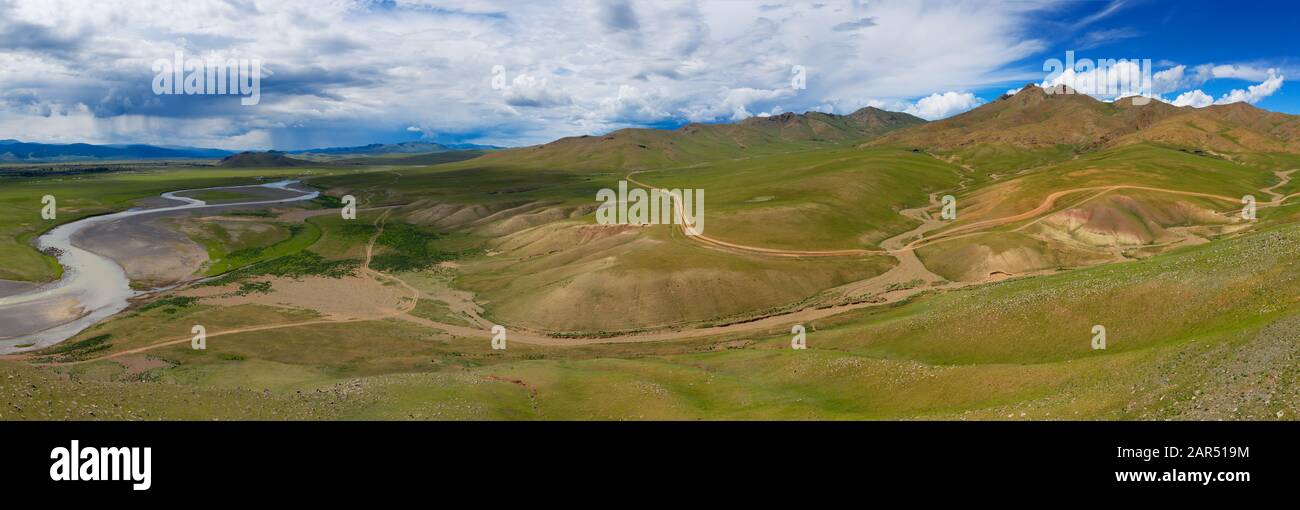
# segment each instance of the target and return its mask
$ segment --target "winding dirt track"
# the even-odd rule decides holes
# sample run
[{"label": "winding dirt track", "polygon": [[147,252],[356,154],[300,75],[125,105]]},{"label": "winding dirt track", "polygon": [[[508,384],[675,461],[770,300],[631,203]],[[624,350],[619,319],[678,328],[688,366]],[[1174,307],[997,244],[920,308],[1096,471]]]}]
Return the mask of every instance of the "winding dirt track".
[{"label": "winding dirt track", "polygon": [[[388,209],[375,220],[377,230],[367,243],[365,258],[361,268],[362,273],[381,280],[393,281],[413,292],[413,296],[409,303],[390,313],[374,316],[343,319],[317,319],[298,322],[237,328],[207,334],[204,338],[212,338],[229,335],[295,327],[330,324],[339,324],[380,320],[397,317],[408,313],[416,307],[419,292],[402,280],[370,268],[373,255],[374,244],[383,232],[386,219],[393,209]],[[120,351],[99,357],[69,362],[37,363],[36,366],[70,366],[95,362],[143,352],[167,346],[183,344],[192,341],[191,335],[131,349]],[[32,356],[16,355],[4,359],[28,359]]]},{"label": "winding dirt track", "polygon": [[[1080,203],[1087,202],[1115,190],[1130,189],[1199,197],[1237,203],[1241,199],[1214,194],[1132,185],[1112,185],[1069,189],[1051,193],[1035,208],[1018,214],[959,226],[928,238],[921,237],[897,249],[873,250],[858,249],[817,251],[782,250],[750,246],[724,241],[703,235],[690,235],[688,224],[693,224],[675,195],[674,202],[679,214],[685,219],[679,226],[685,237],[715,248],[753,254],[786,257],[833,257],[875,255],[892,255],[899,258],[901,265],[920,247],[981,233],[986,229],[1039,217],[1034,223],[1044,219],[1062,197],[1085,191],[1098,191]],[[899,301],[924,290],[919,288],[886,293],[880,301],[863,302],[822,308],[807,308],[797,311],[724,326],[623,335],[592,339],[562,339],[531,331],[510,329],[508,340],[531,344],[556,346],[655,341],[696,338],[730,333],[760,330],[822,318],[852,310]],[[344,319],[320,319],[292,323],[245,327],[211,333],[206,338],[303,326],[373,321],[395,318],[442,330],[457,336],[490,338],[491,334],[483,329],[442,323],[411,315],[421,292],[399,278],[370,268],[374,246],[392,209],[387,209],[375,222],[377,231],[367,244],[365,259],[360,271],[375,279],[393,282],[412,292],[410,302],[391,313],[376,316]],[[80,361],[36,364],[40,366],[64,366],[91,363],[192,341],[188,336]],[[1273,190],[1289,183],[1291,171],[1275,173],[1282,181],[1260,191],[1274,197],[1258,207],[1275,207],[1300,193],[1283,196]],[[923,226],[887,240],[894,245],[912,236],[923,236],[928,229],[922,208],[907,210],[909,217],[923,221]],[[625,179],[648,190],[664,190],[635,180],[629,173]],[[974,283],[950,283],[936,288],[955,288],[970,285]],[[31,359],[28,355],[2,356],[0,359]],[[886,273],[870,280],[897,280]]]},{"label": "winding dirt track", "polygon": [[[683,235],[692,240],[715,247],[753,254],[788,257],[836,257],[874,255],[893,255],[948,240],[958,238],[957,234],[974,229],[986,229],[1033,218],[1051,211],[1061,197],[1085,191],[1101,191],[1087,200],[1115,190],[1128,189],[1158,192],[1215,199],[1232,202],[1240,202],[1240,198],[1236,198],[1213,194],[1134,185],[1113,185],[1076,188],[1054,192],[1048,195],[1041,204],[1030,210],[1014,215],[966,224],[941,232],[932,237],[918,239],[898,249],[873,250],[855,249],[812,251],[772,249],[732,243],[701,234],[690,235],[688,223],[693,223],[685,214],[683,207],[676,195],[672,195],[678,214],[685,219],[679,226]],[[629,173],[624,179],[634,184],[651,190],[662,191],[666,190],[634,180]],[[1276,206],[1286,199],[1300,194],[1292,195],[1261,204],[1265,206]],[[1286,184],[1286,180],[1262,191],[1268,192],[1277,187]]]}]

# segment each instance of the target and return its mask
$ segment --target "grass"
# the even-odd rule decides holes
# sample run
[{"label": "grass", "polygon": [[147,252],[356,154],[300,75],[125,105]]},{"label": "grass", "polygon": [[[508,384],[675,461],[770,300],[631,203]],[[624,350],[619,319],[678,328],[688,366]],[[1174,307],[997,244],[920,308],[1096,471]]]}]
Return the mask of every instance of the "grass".
[{"label": "grass", "polygon": [[428,231],[407,223],[397,222],[386,224],[383,231],[376,240],[376,244],[388,249],[374,256],[371,262],[371,268],[386,272],[423,270],[442,262],[458,258],[458,254],[441,251],[431,247],[431,243],[442,237],[437,233]]},{"label": "grass", "polygon": [[961,169],[923,154],[894,148],[845,148],[720,162],[678,169],[639,174],[636,179],[651,185],[672,189],[704,189],[705,232],[730,242],[782,249],[807,250],[827,250],[877,247],[879,241],[916,226],[917,222],[898,214],[901,209],[927,205],[929,193],[957,188]]},{"label": "grass", "polygon": [[310,222],[288,225],[288,238],[270,245],[261,246],[255,245],[238,249],[227,253],[228,246],[218,242],[209,242],[205,244],[208,251],[210,261],[204,273],[210,276],[223,274],[236,269],[298,253],[315,243],[321,236],[321,228]]},{"label": "grass", "polygon": [[[145,408],[157,418],[261,417],[278,410],[286,417],[405,419],[937,419],[1120,419],[1201,416],[1196,403],[1233,394],[1246,379],[1236,375],[1244,356],[1267,373],[1294,374],[1285,352],[1269,357],[1270,342],[1291,337],[1300,347],[1300,333],[1268,332],[1267,324],[1299,312],[1293,300],[1278,299],[1300,288],[1300,227],[1288,226],[1133,262],[922,297],[905,304],[864,310],[809,323],[808,350],[792,351],[785,331],[638,345],[612,344],[570,348],[543,348],[514,342],[506,352],[493,352],[485,339],[460,339],[399,321],[284,329],[274,335],[242,334],[210,340],[208,351],[191,351],[184,345],[153,352],[174,366],[161,370],[159,382],[138,382],[121,389],[113,370],[88,366],[65,370],[78,382],[84,404],[103,402],[142,390],[154,396],[147,406],[127,405],[137,418]],[[158,338],[130,322],[184,325],[204,321],[213,332],[234,317],[265,320],[266,307],[212,310],[199,305],[164,323],[145,316],[107,323],[116,350]],[[1254,399],[1211,411],[1228,416],[1270,416],[1300,404],[1279,396],[1268,402]],[[1093,351],[1089,345],[1091,324],[1105,324],[1110,335],[1107,351]],[[207,404],[183,409],[170,403],[182,393]],[[43,374],[16,370],[24,380],[45,381]],[[239,407],[213,401],[218,394],[247,404]],[[56,410],[80,416],[91,409],[88,405]],[[261,400],[243,400],[245,392],[265,392]],[[718,348],[742,340],[741,348]]]},{"label": "grass", "polygon": [[[263,180],[297,177],[322,176],[347,170],[330,168],[254,169],[239,169],[204,167],[168,167],[124,165],[114,171],[75,174],[59,173],[39,177],[0,175],[0,262],[0,279],[27,281],[51,281],[59,276],[58,264],[50,257],[39,254],[31,244],[34,237],[58,225],[93,215],[123,210],[133,206],[139,200],[154,197],[167,191],[245,184]],[[40,214],[42,197],[47,194],[55,196],[58,208],[57,220],[43,220]]]},{"label": "grass", "polygon": [[198,302],[198,298],[186,296],[171,296],[154,300],[139,307],[138,310],[142,312],[157,309],[162,309],[166,311],[170,308],[173,314],[176,309],[186,308],[193,306]]},{"label": "grass", "polygon": [[241,282],[239,287],[235,294],[237,295],[244,296],[255,293],[266,294],[273,292],[273,286],[272,282],[266,281],[259,281],[255,282]]},{"label": "grass", "polygon": [[202,285],[223,285],[252,277],[265,276],[300,278],[311,276],[319,276],[333,278],[340,278],[353,275],[360,262],[356,260],[327,260],[318,254],[308,251],[299,251],[280,257],[266,260],[226,273],[219,277],[205,281]]},{"label": "grass", "polygon": [[[485,338],[463,338],[403,320],[317,325],[211,338],[205,352],[179,345],[148,351],[167,366],[131,376],[116,360],[42,370],[0,360],[17,381],[0,386],[0,397],[22,408],[3,417],[25,419],[941,419],[1254,419],[1297,415],[1296,398],[1300,277],[1300,204],[1262,211],[1258,229],[1134,261],[912,297],[908,302],[863,309],[809,322],[807,350],[789,350],[789,327],[668,342],[547,347],[511,342],[507,351],[493,351]],[[471,222],[446,226],[420,225],[419,211],[437,204],[484,205],[495,211],[540,201],[560,208],[590,205],[597,188],[614,186],[623,172],[483,158],[433,167],[341,172],[318,178],[333,193],[350,193],[369,206],[399,204],[379,241],[375,266],[441,280],[418,284],[473,291],[491,321],[565,331],[617,331],[680,322],[721,320],[786,306],[890,268],[890,258],[786,259],[742,255],[705,248],[665,226],[601,232],[590,216],[569,217],[493,236]],[[926,204],[929,193],[954,189],[965,179],[957,225],[1027,211],[1053,191],[1080,186],[1125,183],[1237,196],[1276,182],[1271,173],[1293,160],[1264,155],[1235,162],[1148,144],[1079,155],[1067,146],[1030,154],[964,153],[962,162],[978,161],[976,173],[911,150],[835,146],[812,152],[765,152],[754,157],[691,163],[635,161],[660,168],[636,177],[654,185],[706,189],[707,232],[728,241],[795,249],[864,248],[916,225],[897,211]],[[62,345],[70,358],[126,350],[186,336],[194,323],[213,330],[314,319],[312,312],[253,305],[219,307],[165,297],[101,324]],[[351,223],[329,214],[310,220],[319,232],[311,243],[268,256],[268,251],[306,235],[301,231],[250,242],[247,262],[214,282],[240,282],[239,293],[271,291],[257,276],[338,276],[352,271],[379,213],[370,210]],[[954,279],[970,267],[963,243],[1005,253],[1020,249],[1057,254],[1044,265],[1086,266],[1010,225],[959,243],[933,245],[920,254],[933,271]],[[1125,212],[1125,221],[1148,217],[1178,225],[1170,200],[1153,193],[1131,193],[1145,209]],[[439,321],[461,321],[445,302],[422,298],[413,314]],[[1107,327],[1108,349],[1091,350],[1091,327]],[[429,267],[455,253],[458,270],[434,273]]]},{"label": "grass", "polygon": [[107,342],[113,336],[110,334],[101,334],[73,342],[66,342],[41,351],[44,355],[58,356],[63,361],[84,359],[96,353],[109,349],[113,345]]}]

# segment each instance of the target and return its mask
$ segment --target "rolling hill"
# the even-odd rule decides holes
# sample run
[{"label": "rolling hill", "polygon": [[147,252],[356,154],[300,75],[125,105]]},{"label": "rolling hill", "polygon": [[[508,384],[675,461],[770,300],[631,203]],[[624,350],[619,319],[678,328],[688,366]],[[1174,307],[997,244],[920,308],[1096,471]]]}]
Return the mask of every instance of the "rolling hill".
[{"label": "rolling hill", "polygon": [[1074,93],[1066,87],[1048,91],[1030,83],[1016,93],[956,116],[888,134],[868,143],[875,146],[894,145],[919,148],[960,159],[963,163],[985,169],[1015,170],[1050,162],[1067,160],[1082,153],[1148,142],[1185,149],[1220,152],[1277,152],[1300,153],[1300,117],[1263,110],[1244,103],[1211,106],[1203,108],[1179,107],[1153,99],[1146,104],[1135,104],[1132,97],[1104,103],[1087,95]]},{"label": "rolling hill", "polygon": [[461,151],[477,151],[496,150],[501,148],[496,146],[472,144],[444,144],[421,141],[413,141],[397,143],[377,143],[360,146],[317,148],[287,151],[284,152],[309,159],[320,159],[325,160],[341,158],[349,158],[371,156],[408,155],[441,153]]},{"label": "rolling hill", "polygon": [[98,145],[82,143],[64,144],[52,144],[25,142],[10,139],[0,141],[0,162],[42,162],[65,161],[104,160],[173,159],[205,159],[222,157],[233,154],[229,151],[216,149],[181,147],[165,147],[141,144],[119,145]]},{"label": "rolling hill", "polygon": [[689,124],[674,130],[634,128],[623,129],[601,136],[583,136],[563,138],[547,144],[498,152],[483,157],[484,163],[523,164],[534,166],[595,170],[637,170],[792,151],[850,143],[861,143],[895,130],[925,124],[925,120],[906,114],[867,107],[848,115],[807,112],[803,114],[786,113],[767,117],[752,117],[734,124]]},{"label": "rolling hill", "polygon": [[274,151],[264,152],[253,152],[249,151],[225,157],[217,164],[220,166],[242,168],[283,167],[291,167],[308,166],[314,164],[309,161],[289,157],[279,152]]}]

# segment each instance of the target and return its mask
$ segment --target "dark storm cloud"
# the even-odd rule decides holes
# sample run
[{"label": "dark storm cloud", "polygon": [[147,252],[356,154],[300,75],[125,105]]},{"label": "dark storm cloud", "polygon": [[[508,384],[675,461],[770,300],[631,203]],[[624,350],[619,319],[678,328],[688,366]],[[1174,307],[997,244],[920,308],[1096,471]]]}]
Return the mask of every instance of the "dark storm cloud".
[{"label": "dark storm cloud", "polygon": [[360,50],[368,49],[369,46],[342,35],[329,35],[313,39],[309,45],[320,53],[332,55],[338,55]]},{"label": "dark storm cloud", "polygon": [[851,31],[874,26],[877,24],[874,18],[866,17],[855,21],[839,23],[832,27],[832,31]]},{"label": "dark storm cloud", "polygon": [[[364,87],[376,84],[379,71],[365,67],[342,69],[328,69],[318,66],[295,68],[283,68],[263,62],[264,69],[261,86],[264,96],[289,95],[312,96],[337,100],[344,100],[333,89],[348,87]],[[265,72],[270,69],[270,73]]]},{"label": "dark storm cloud", "polygon": [[602,5],[601,14],[599,18],[604,27],[609,30],[617,32],[630,31],[635,31],[639,29],[640,25],[634,10],[629,1],[625,0],[610,0]]},{"label": "dark storm cloud", "polygon": [[60,34],[50,28],[37,24],[8,19],[5,10],[0,7],[0,51],[24,51],[50,55],[61,58],[69,58],[75,55],[82,45],[82,40],[76,36]]}]

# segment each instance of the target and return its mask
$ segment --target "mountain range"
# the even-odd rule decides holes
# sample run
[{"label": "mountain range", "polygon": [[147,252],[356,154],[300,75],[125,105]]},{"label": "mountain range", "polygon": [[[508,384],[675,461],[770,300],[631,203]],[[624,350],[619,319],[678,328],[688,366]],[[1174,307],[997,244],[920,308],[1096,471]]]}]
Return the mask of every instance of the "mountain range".
[{"label": "mountain range", "polygon": [[750,156],[868,140],[896,130],[924,124],[926,120],[907,114],[866,107],[847,115],[812,112],[751,117],[732,124],[689,124],[673,130],[638,128],[621,129],[602,136],[580,136],[563,138],[546,144],[497,152],[483,156],[485,161],[497,161],[539,166],[563,165],[568,168],[595,170],[613,168],[630,170]]},{"label": "mountain range", "polygon": [[[139,144],[98,145],[82,143],[64,144],[47,144],[8,139],[0,141],[0,163],[6,162],[17,163],[112,160],[189,159],[216,159],[235,155],[236,151],[206,148],[162,146]],[[318,148],[292,151],[284,153],[300,155],[307,159],[324,160],[354,157],[392,155],[412,155],[464,151],[494,150],[500,147],[471,144],[441,144],[429,142],[414,141],[389,144],[371,144],[362,146]]]},{"label": "mountain range", "polygon": [[1067,147],[1075,153],[1147,142],[1221,152],[1300,152],[1300,117],[1263,110],[1243,102],[1197,108],[1189,106],[1178,107],[1158,100],[1149,100],[1144,104],[1130,97],[1107,103],[1063,87],[1047,90],[1031,84],[1012,94],[964,113],[912,129],[891,133],[870,142],[874,145],[903,145],[955,151],[990,150],[1021,151]]},{"label": "mountain range", "polygon": [[170,147],[139,144],[119,145],[95,145],[82,143],[64,144],[55,144],[33,143],[9,139],[0,141],[0,162],[33,162],[95,160],[168,159],[207,159],[223,157],[233,152],[215,149],[184,147]]},{"label": "mountain range", "polygon": [[[483,157],[488,161],[537,166],[563,165],[570,168],[631,170],[774,153],[848,143],[907,146],[955,154],[976,165],[994,155],[1012,155],[1025,163],[1144,142],[1216,152],[1269,152],[1300,153],[1300,117],[1263,110],[1243,102],[1199,108],[1174,106],[1154,99],[1143,104],[1127,97],[1110,103],[1061,87],[1049,91],[1031,83],[1017,92],[953,117],[932,122],[907,114],[866,107],[847,115],[813,112],[758,116],[727,124],[691,123],[676,129],[625,128],[598,136],[574,136],[535,146],[512,149],[472,144],[443,144],[421,141],[295,150],[280,153],[315,162],[360,158],[394,158],[464,151],[488,151]],[[236,154],[220,149],[142,145],[43,144],[0,139],[0,162],[156,159],[216,159]],[[431,164],[465,158],[430,156],[410,159],[410,163]]]}]

